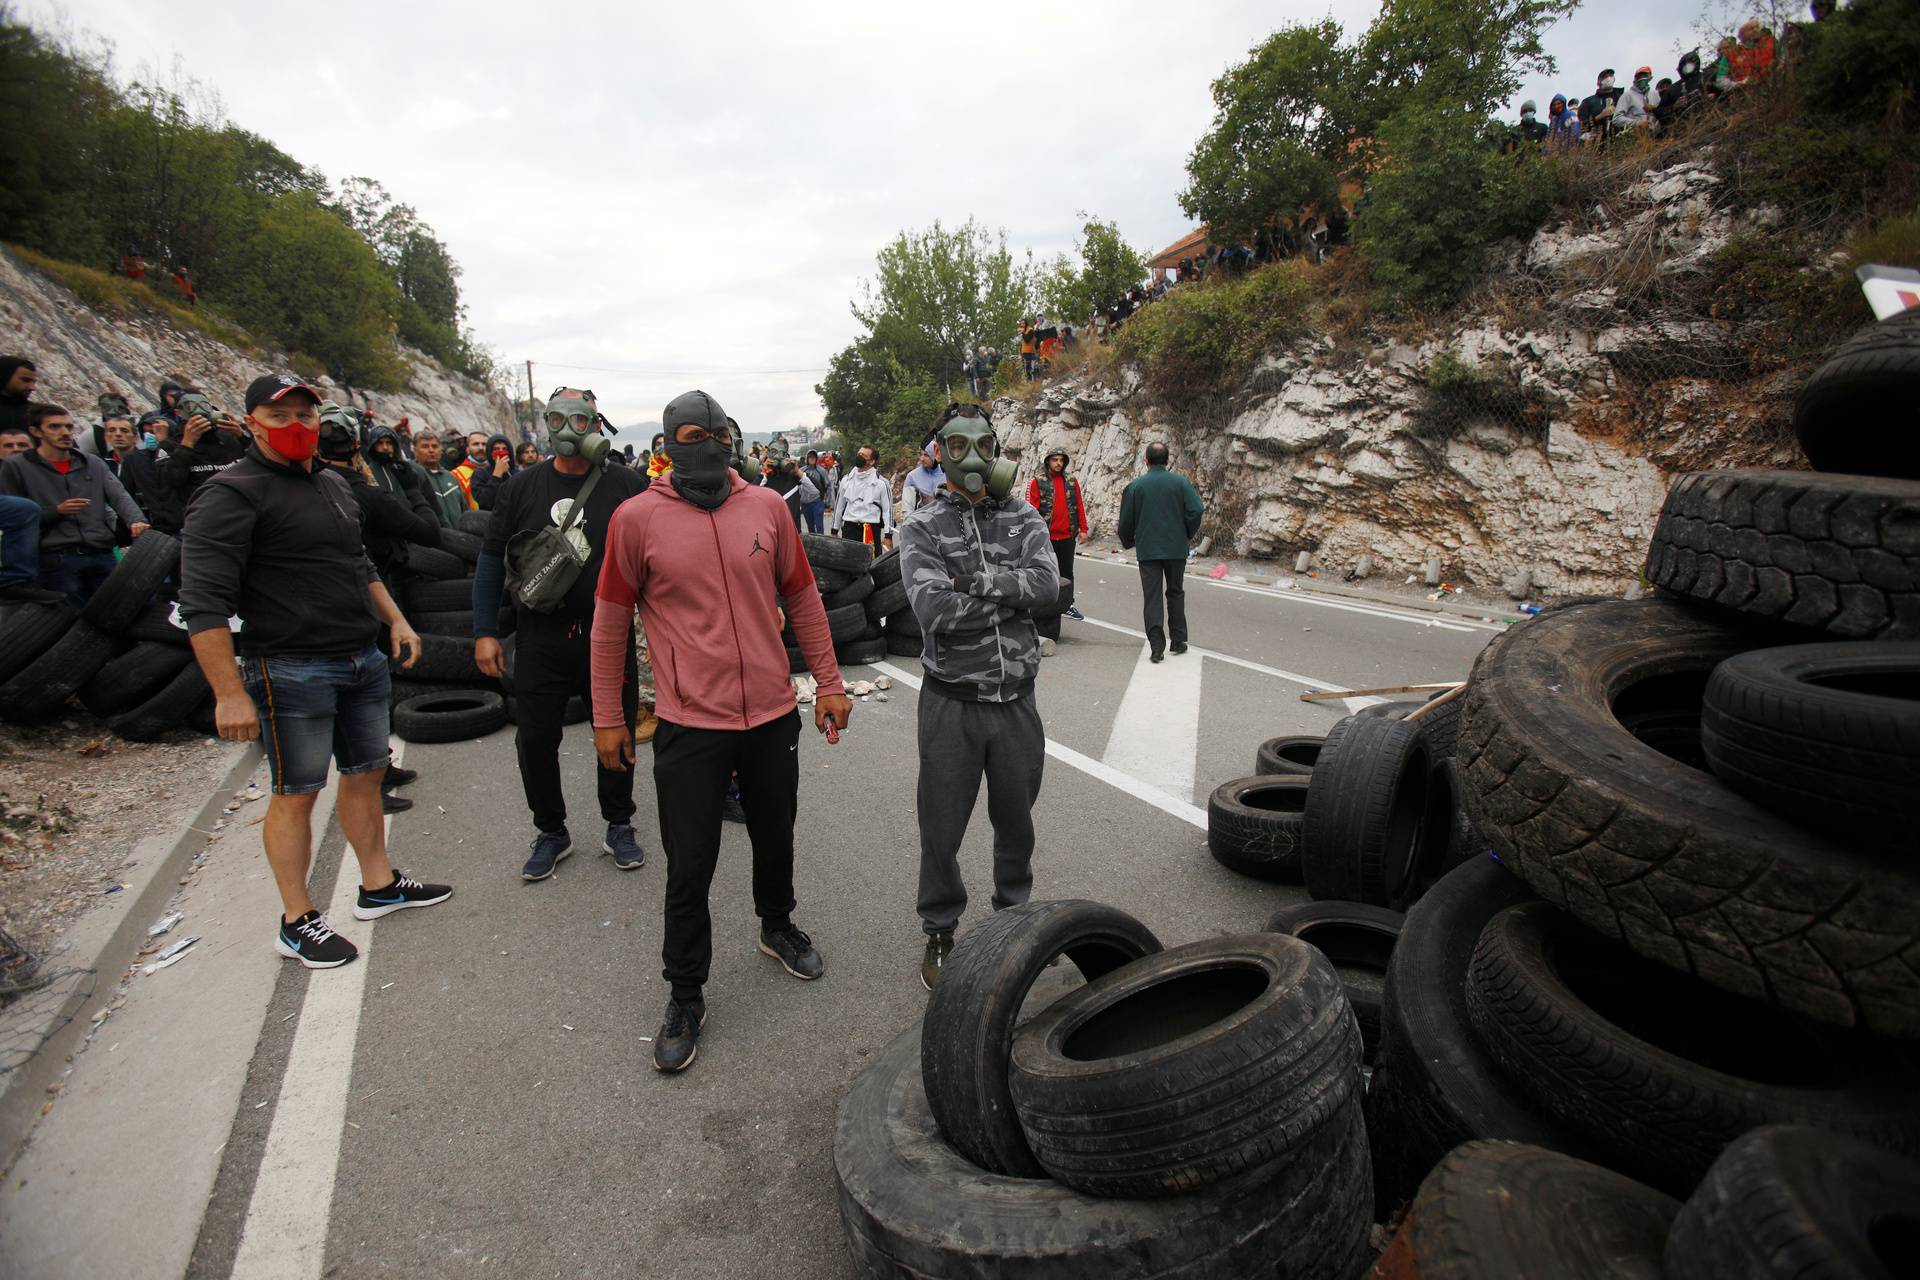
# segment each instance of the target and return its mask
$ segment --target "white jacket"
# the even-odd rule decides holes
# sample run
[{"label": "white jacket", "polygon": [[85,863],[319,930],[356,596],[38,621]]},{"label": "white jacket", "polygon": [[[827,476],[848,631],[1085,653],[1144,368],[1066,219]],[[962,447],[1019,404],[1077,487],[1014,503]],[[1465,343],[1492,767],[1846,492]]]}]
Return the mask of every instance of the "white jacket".
[{"label": "white jacket", "polygon": [[858,469],[850,470],[841,478],[834,504],[835,515],[842,524],[849,522],[880,524],[884,535],[891,535],[894,527],[891,485],[876,467],[863,471]]}]

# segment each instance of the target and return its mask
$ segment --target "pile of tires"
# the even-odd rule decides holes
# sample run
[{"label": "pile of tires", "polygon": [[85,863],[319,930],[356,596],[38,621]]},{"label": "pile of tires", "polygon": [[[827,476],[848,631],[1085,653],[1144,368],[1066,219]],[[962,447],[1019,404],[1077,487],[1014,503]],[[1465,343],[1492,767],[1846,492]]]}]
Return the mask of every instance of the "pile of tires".
[{"label": "pile of tires", "polygon": [[[483,674],[475,661],[472,564],[461,560],[457,576],[412,576],[401,591],[401,602],[408,621],[421,636],[422,649],[412,668],[392,671],[391,717],[394,733],[405,741],[415,743],[446,743],[480,738],[508,724],[511,718],[511,660],[516,610],[503,604],[496,620],[508,663],[508,677],[499,680]],[[468,541],[477,559],[480,536],[460,530],[442,530],[442,537],[464,547]],[[488,513],[475,511],[462,516],[467,525],[482,529]],[[410,557],[433,549],[411,546]],[[435,568],[446,568],[429,556]]]},{"label": "pile of tires", "polygon": [[[1317,950],[1281,933],[1215,938],[1166,951],[1141,923],[1113,908],[1080,900],[1029,904],[997,912],[955,946],[920,1025],[894,1041],[856,1081],[840,1107],[834,1146],[837,1199],[855,1271],[862,1276],[1351,1276],[1365,1263],[1371,1221],[1369,1161],[1361,1106],[1360,1031],[1331,966]],[[1020,1023],[1036,980],[1063,954],[1088,980]]]},{"label": "pile of tires", "polygon": [[187,633],[163,590],[178,566],[179,542],[164,533],[148,530],[128,547],[114,570],[82,610],[63,604],[19,605],[0,613],[0,720],[22,724],[41,723],[61,713],[76,699],[117,735],[135,741],[150,741],[184,725],[206,733],[212,729],[212,693],[191,651]]},{"label": "pile of tires", "polygon": [[[901,575],[898,549],[888,550],[876,556],[867,544],[829,535],[803,533],[800,538],[825,609],[837,661],[841,667],[866,665],[885,660],[889,652],[886,636],[889,619],[911,616]],[[789,622],[782,632],[793,674],[808,672],[807,662]]]}]

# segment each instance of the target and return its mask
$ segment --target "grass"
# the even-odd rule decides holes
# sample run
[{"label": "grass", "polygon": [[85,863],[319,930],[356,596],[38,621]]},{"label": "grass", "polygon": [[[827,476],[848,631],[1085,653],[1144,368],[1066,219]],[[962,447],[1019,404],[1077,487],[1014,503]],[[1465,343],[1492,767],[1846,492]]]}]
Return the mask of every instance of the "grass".
[{"label": "grass", "polygon": [[90,308],[124,314],[153,314],[167,320],[177,328],[192,331],[249,354],[260,355],[260,348],[247,333],[206,308],[203,302],[199,308],[186,308],[154,291],[146,283],[56,259],[11,243],[4,247],[15,258],[58,282]]}]

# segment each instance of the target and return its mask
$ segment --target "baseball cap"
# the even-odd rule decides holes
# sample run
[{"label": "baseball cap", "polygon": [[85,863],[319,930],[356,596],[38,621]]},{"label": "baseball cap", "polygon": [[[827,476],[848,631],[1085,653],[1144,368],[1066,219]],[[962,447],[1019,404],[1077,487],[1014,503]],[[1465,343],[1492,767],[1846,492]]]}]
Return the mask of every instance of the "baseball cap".
[{"label": "baseball cap", "polygon": [[326,399],[315,389],[292,374],[282,372],[264,375],[256,379],[248,386],[245,397],[245,411],[250,413],[263,404],[277,401],[289,393],[295,391],[305,391],[318,405]]},{"label": "baseball cap", "polygon": [[668,404],[661,420],[670,441],[673,433],[681,425],[696,425],[710,431],[732,428],[732,422],[718,402],[703,391],[693,390],[676,397]]}]

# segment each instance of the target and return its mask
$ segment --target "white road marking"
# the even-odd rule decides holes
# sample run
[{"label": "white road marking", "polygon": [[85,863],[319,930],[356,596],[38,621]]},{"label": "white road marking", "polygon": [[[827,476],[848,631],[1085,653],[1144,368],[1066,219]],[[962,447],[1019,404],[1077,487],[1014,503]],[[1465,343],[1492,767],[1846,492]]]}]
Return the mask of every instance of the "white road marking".
[{"label": "white road marking", "polygon": [[[1266,596],[1289,602],[1369,615],[1420,626],[1456,631],[1502,631],[1506,629],[1502,624],[1491,624],[1456,616],[1443,618],[1435,613],[1409,607],[1405,609],[1361,601],[1327,598],[1308,591],[1227,582],[1190,574],[1187,582],[1233,591]],[[1133,562],[1079,554],[1076,558],[1088,558],[1092,563],[1122,568],[1134,567]]]},{"label": "white road marking", "polygon": [[[1297,684],[1310,690],[1325,690],[1339,687],[1338,683],[1266,665],[1236,656],[1195,646],[1189,649],[1190,654],[1224,662]],[[1090,617],[1084,619],[1086,624],[1135,637],[1143,641],[1148,638],[1143,630]],[[1356,697],[1340,700],[1352,710],[1386,700],[1379,697]]]},{"label": "white road marking", "polygon": [[[1045,744],[1046,754],[1098,780],[1136,797],[1150,805],[1203,830],[1207,828],[1207,816],[1204,810],[1049,738]],[[888,662],[870,663],[872,668],[917,691],[921,688],[921,678]]]},{"label": "white road marking", "polygon": [[[353,1063],[371,951],[371,937],[353,939],[361,950],[359,959],[337,970],[312,970],[278,1097],[278,1103],[255,1182],[230,1280],[317,1280],[322,1271]],[[343,848],[335,880],[322,909],[332,925],[350,921],[358,886],[359,864],[350,846]],[[405,744],[392,741],[393,761],[400,763]],[[337,795],[338,775],[329,780],[327,795]],[[327,827],[323,817],[316,825],[316,844]],[[391,815],[383,821],[390,837]]]},{"label": "white road marking", "polygon": [[1193,795],[1198,747],[1203,662],[1199,654],[1168,655],[1157,664],[1151,660],[1151,648],[1144,644],[1113,721],[1102,763],[1184,801]]}]

